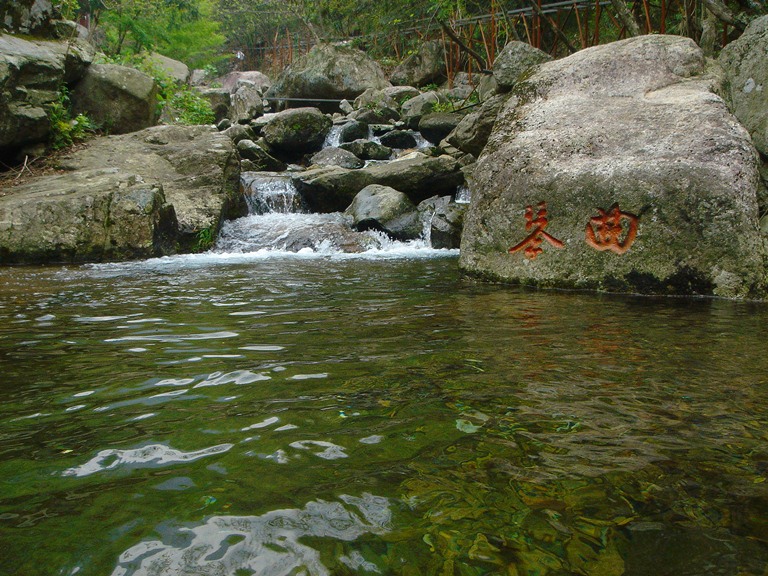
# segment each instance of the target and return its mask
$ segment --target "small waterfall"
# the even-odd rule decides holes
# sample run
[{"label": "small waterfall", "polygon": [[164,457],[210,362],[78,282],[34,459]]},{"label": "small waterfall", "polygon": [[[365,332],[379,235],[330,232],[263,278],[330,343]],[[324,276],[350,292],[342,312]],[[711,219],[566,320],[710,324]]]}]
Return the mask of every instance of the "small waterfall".
[{"label": "small waterfall", "polygon": [[323,148],[334,147],[338,147],[341,142],[341,134],[343,125],[338,125],[334,124],[331,128],[326,137],[323,143]]},{"label": "small waterfall", "polygon": [[458,204],[469,204],[471,199],[471,191],[466,184],[461,184],[457,189],[455,195],[455,202]]},{"label": "small waterfall", "polygon": [[297,191],[290,175],[283,173],[255,172],[243,172],[241,176],[241,184],[249,209],[249,214],[259,214],[276,213],[285,214],[301,212],[305,212],[301,196]]}]

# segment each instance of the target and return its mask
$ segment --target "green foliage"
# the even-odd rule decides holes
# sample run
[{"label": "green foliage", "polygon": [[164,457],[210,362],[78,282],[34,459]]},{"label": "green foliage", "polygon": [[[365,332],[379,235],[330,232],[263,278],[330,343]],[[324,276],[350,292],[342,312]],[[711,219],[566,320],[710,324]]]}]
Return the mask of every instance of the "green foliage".
[{"label": "green foliage", "polygon": [[63,85],[60,90],[58,99],[50,104],[47,109],[50,126],[49,146],[54,150],[64,149],[76,143],[84,140],[94,131],[95,127],[91,120],[85,114],[79,114],[72,119],[68,89]]},{"label": "green foliage", "polygon": [[214,242],[213,231],[211,227],[209,227],[201,230],[197,233],[195,241],[192,248],[192,253],[200,253],[209,250],[213,246]]},{"label": "green foliage", "polygon": [[187,88],[185,88],[175,93],[167,102],[167,106],[172,112],[175,122],[186,125],[211,124],[215,123],[215,115],[209,101],[204,98],[196,92]]},{"label": "green foliage", "polygon": [[454,102],[448,101],[446,102],[438,102],[434,104],[432,108],[432,112],[439,113],[444,113],[456,111],[455,110]]}]

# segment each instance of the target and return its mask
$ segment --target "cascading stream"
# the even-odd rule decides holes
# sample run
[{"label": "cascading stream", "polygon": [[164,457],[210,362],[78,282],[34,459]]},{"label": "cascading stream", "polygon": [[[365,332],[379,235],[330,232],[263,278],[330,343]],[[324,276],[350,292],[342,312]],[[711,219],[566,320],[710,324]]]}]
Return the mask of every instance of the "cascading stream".
[{"label": "cascading stream", "polygon": [[[320,214],[309,212],[294,183],[291,171],[278,173],[270,172],[242,172],[241,177],[241,187],[245,196],[249,211],[248,216],[224,223],[213,251],[219,254],[240,254],[265,251],[269,252],[314,253],[325,255],[342,253],[349,254],[391,252],[431,251],[429,227],[434,214],[424,214],[424,232],[421,239],[404,242],[393,240],[383,233],[374,231],[357,232],[352,227],[352,220],[343,213]],[[324,147],[339,145],[341,126],[333,126],[325,140]],[[418,133],[414,133],[419,148],[430,146],[428,142]]]}]

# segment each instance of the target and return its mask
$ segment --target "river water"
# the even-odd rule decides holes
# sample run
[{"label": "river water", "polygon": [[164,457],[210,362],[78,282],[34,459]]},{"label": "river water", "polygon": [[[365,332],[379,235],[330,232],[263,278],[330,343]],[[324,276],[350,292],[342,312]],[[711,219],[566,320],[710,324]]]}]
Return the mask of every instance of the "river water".
[{"label": "river water", "polygon": [[0,575],[325,575],[365,574],[644,575],[763,574],[768,562],[768,308],[764,305],[713,300],[664,299],[523,290],[477,283],[458,275],[456,253],[414,248],[367,255],[266,252],[178,257],[124,264],[2,269],[0,287]]}]

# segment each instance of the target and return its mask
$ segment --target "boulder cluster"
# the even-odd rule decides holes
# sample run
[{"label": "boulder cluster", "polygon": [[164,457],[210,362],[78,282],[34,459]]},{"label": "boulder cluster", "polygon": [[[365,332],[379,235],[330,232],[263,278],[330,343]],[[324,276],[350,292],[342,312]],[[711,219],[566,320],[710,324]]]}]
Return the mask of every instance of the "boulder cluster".
[{"label": "boulder cluster", "polygon": [[[29,153],[46,135],[46,107],[62,84],[69,86],[74,105],[111,125],[111,135],[59,159],[60,174],[38,177],[0,197],[0,262],[116,260],[203,249],[226,220],[245,214],[247,185],[259,173],[289,178],[309,211],[345,214],[356,230],[377,230],[399,240],[417,238],[428,230],[434,247],[461,248],[460,267],[468,275],[529,286],[661,294],[687,294],[764,299],[768,285],[768,195],[763,177],[768,149],[768,96],[765,55],[768,51],[768,16],[756,20],[713,61],[689,38],[661,35],[643,36],[586,49],[558,61],[522,42],[510,42],[496,58],[492,73],[471,78],[462,73],[440,89],[445,73],[440,43],[427,43],[387,77],[375,61],[349,46],[321,44],[293,63],[274,81],[257,71],[231,73],[214,86],[198,87],[214,108],[216,126],[158,126],[153,82],[136,71],[92,63],[93,53],[86,43],[0,36],[0,153]],[[457,189],[471,192],[471,203],[456,202]],[[199,75],[179,68],[179,82]]]}]

